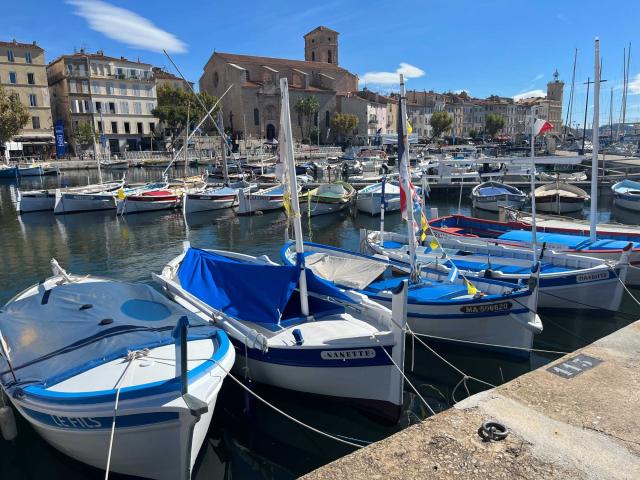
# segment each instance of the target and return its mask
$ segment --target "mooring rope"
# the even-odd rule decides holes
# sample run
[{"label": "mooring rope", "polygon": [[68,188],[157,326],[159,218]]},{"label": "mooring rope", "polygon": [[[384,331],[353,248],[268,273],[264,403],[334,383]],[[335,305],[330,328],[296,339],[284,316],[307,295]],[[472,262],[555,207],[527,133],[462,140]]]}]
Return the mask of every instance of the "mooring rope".
[{"label": "mooring rope", "polygon": [[114,412],[112,419],[112,423],[109,444],[107,459],[105,470],[105,480],[108,480],[110,471],[110,466],[112,455],[113,444],[115,432],[117,413],[118,413],[119,401],[121,389],[125,383],[130,366],[132,365],[134,360],[141,358],[148,355],[150,351],[149,349],[132,351],[128,352],[126,359],[128,362],[117,384]]},{"label": "mooring rope", "polygon": [[[325,432],[302,421],[285,412],[262,397],[245,385],[242,381],[237,378],[227,369],[221,365],[221,363],[214,359],[210,358],[205,358],[201,359],[188,359],[191,361],[206,361],[214,363],[220,367],[228,376],[242,388],[273,410],[282,415],[286,418],[301,426],[310,430],[322,436],[356,448],[362,448],[367,445],[373,443],[365,440],[356,439],[345,436],[342,436]],[[163,360],[169,362],[175,362],[171,359],[166,359],[155,357],[149,357],[149,359],[158,360]],[[343,438],[349,438],[353,441],[346,440]],[[362,444],[353,443],[356,441],[362,443]]]}]

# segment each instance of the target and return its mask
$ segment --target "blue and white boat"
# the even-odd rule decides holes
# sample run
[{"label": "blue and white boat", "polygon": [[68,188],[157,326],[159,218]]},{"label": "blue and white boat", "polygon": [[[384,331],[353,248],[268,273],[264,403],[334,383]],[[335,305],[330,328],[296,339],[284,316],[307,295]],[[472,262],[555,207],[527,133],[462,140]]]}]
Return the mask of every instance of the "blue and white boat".
[{"label": "blue and white boat", "polygon": [[613,185],[611,188],[614,195],[614,204],[625,209],[638,212],[640,209],[640,182],[633,181],[627,179]]},{"label": "blue and white boat", "polygon": [[526,201],[527,195],[515,187],[495,181],[489,181],[480,184],[473,188],[471,195],[473,207],[478,209],[497,212],[503,207],[510,208],[518,210],[522,208]]},{"label": "blue and white boat", "polygon": [[[623,250],[618,261],[608,261],[590,257],[556,252],[545,248],[541,256],[538,307],[545,309],[568,310],[585,310],[611,316],[619,310],[624,294],[624,285],[629,267],[630,248]],[[435,268],[449,275],[454,266],[467,278],[491,278],[519,285],[526,283],[530,277],[532,256],[531,249],[507,245],[502,245],[476,238],[440,238],[435,249],[431,249],[432,237],[426,237],[425,246],[416,247],[417,263]],[[406,235],[385,231],[383,243],[379,231],[366,232],[367,247],[376,254],[384,255],[393,260],[408,264]],[[442,260],[443,252],[446,252],[446,259]]]},{"label": "blue and white boat", "polygon": [[71,189],[55,189],[54,215],[105,210],[115,210],[117,207],[117,192],[124,187],[125,181],[124,176],[121,180],[112,182],[95,185],[89,185],[85,187],[79,187]]},{"label": "blue and white boat", "polygon": [[242,189],[238,193],[238,209],[237,213],[241,215],[249,215],[256,212],[261,212],[282,209],[284,205],[284,187],[280,184],[253,192],[245,193]]},{"label": "blue and white boat", "polygon": [[[536,313],[537,301],[537,284],[525,282],[519,285],[498,280],[476,277],[471,288],[463,276],[454,276],[437,268],[431,268],[426,264],[422,267],[420,280],[410,284],[408,295],[407,320],[412,330],[417,333],[454,342],[469,342],[479,344],[489,344],[491,349],[518,356],[528,355],[527,349],[531,349],[535,334],[542,332],[542,322]],[[305,263],[308,269],[321,278],[343,288],[361,293],[387,307],[391,304],[393,290],[404,281],[409,281],[409,267],[405,264],[345,250],[335,247],[305,242]],[[280,252],[285,265],[296,264],[294,244],[287,244]],[[527,280],[533,274],[529,265]]]},{"label": "blue and white boat", "polygon": [[256,257],[232,252],[195,249],[186,244],[183,253],[167,264],[160,276],[154,276],[170,297],[204,319],[212,320],[227,332],[239,355],[235,367],[246,378],[275,387],[347,401],[387,419],[398,420],[403,404],[404,331],[406,322],[406,283],[400,283],[393,297],[393,309],[389,310],[357,292],[346,291],[319,278],[305,266],[302,244],[302,231],[289,108],[288,83],[286,77],[279,80],[282,97],[280,151],[285,172],[282,195],[291,195],[292,218],[295,232],[297,261],[291,266],[278,265],[265,256]]},{"label": "blue and white boat", "polygon": [[96,277],[69,275],[53,261],[54,276],[20,293],[0,310],[0,385],[18,411],[49,444],[76,460],[108,471],[154,479],[188,479],[210,424],[218,393],[224,379],[234,363],[235,353],[224,331],[181,308],[147,285],[123,283]]},{"label": "blue and white boat", "polygon": [[[379,182],[368,186],[358,191],[356,201],[358,210],[368,213],[373,216],[380,215],[381,211],[382,187],[383,183]],[[400,208],[400,188],[397,183],[391,182],[385,182],[384,188],[385,208],[385,212],[398,211]]]}]

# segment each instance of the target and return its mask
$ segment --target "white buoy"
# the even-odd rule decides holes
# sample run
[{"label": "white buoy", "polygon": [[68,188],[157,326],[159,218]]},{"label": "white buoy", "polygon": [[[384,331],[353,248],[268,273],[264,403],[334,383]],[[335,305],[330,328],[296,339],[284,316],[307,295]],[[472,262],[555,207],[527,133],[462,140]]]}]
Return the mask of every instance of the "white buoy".
[{"label": "white buoy", "polygon": [[430,210],[430,215],[432,219],[434,218],[438,218],[439,216],[438,207],[431,207]]},{"label": "white buoy", "polygon": [[14,440],[17,436],[17,427],[14,414],[12,409],[8,406],[0,407],[0,431],[4,440],[10,441]]}]

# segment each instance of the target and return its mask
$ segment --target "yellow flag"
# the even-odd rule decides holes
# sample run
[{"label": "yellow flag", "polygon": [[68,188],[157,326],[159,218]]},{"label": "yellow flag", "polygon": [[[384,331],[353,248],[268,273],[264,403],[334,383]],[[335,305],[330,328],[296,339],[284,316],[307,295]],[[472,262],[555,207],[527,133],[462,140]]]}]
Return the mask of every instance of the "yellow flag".
[{"label": "yellow flag", "polygon": [[467,280],[465,280],[466,288],[467,286],[467,291],[469,295],[474,295],[478,293],[478,290]]},{"label": "yellow flag", "polygon": [[439,245],[436,239],[433,237],[430,242],[429,247],[430,245],[431,249],[436,249],[440,246]]},{"label": "yellow flag", "polygon": [[410,134],[412,133],[413,129],[411,124],[408,119],[407,122],[407,133]]},{"label": "yellow flag", "polygon": [[118,195],[118,199],[123,200],[125,198],[125,194],[123,188],[119,189],[117,195]]},{"label": "yellow flag", "polygon": [[289,192],[285,192],[284,196],[284,200],[283,204],[287,217],[291,218],[293,213],[292,208],[290,196]]}]

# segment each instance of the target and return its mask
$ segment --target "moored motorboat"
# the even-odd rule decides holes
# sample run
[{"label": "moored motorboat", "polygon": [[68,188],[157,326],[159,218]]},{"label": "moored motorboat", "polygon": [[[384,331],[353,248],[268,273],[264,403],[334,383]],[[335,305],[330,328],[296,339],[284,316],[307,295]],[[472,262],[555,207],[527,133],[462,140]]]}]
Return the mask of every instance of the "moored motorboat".
[{"label": "moored motorboat", "polygon": [[[536,313],[537,301],[537,283],[517,285],[486,278],[474,278],[472,287],[463,276],[454,276],[424,264],[419,280],[410,283],[407,302],[407,321],[412,330],[416,333],[453,342],[470,342],[478,345],[487,344],[490,349],[517,356],[528,356],[533,343],[534,336],[542,331],[542,322]],[[409,281],[409,266],[392,262],[387,259],[361,254],[330,246],[305,243],[305,266],[318,276],[342,288],[359,292],[387,307],[391,304],[392,291],[403,281]],[[288,244],[281,250],[283,262],[287,265],[295,265],[296,259],[292,244]],[[533,274],[530,265],[527,278]]]},{"label": "moored motorboat", "polygon": [[354,199],[356,194],[355,190],[350,184],[343,182],[336,182],[322,184],[316,188],[309,191],[304,195],[307,204],[302,206],[302,215],[309,217],[339,212],[348,208]]},{"label": "moored motorboat", "polygon": [[549,212],[559,214],[573,212],[578,212],[582,210],[586,201],[590,198],[586,191],[576,186],[558,181],[557,182],[546,184],[536,188],[534,192],[537,209],[543,212]]},{"label": "moored motorboat", "polygon": [[[540,265],[538,308],[547,309],[572,310],[587,310],[610,316],[619,310],[624,294],[624,286],[629,266],[629,250],[624,251],[617,262],[600,260],[595,258],[556,252],[545,248]],[[531,249],[506,245],[498,245],[477,238],[438,238],[436,249],[431,247],[433,237],[427,237],[424,245],[417,248],[416,253],[418,262],[449,274],[454,266],[467,278],[489,278],[521,285],[529,280],[531,267],[532,255]],[[384,243],[380,232],[372,231],[366,234],[366,246],[373,252],[404,263],[408,263],[405,235],[392,232],[384,232]],[[447,252],[446,259],[442,259],[443,251]]]},{"label": "moored motorboat", "polygon": [[619,207],[638,212],[640,212],[640,182],[633,181],[628,179],[617,183],[611,187],[614,197],[614,203]]},{"label": "moored motorboat", "polygon": [[[254,381],[290,390],[345,400],[383,417],[397,421],[402,403],[403,377],[396,365],[402,365],[404,350],[403,328],[404,322],[402,308],[394,301],[394,313],[360,294],[344,291],[319,279],[309,270],[301,270],[301,265],[291,266],[278,265],[265,256],[255,257],[232,252],[195,249],[186,244],[184,252],[169,262],[160,276],[154,276],[170,297],[203,318],[215,318],[217,324],[227,332],[238,353],[234,369]],[[300,272],[305,276],[305,287],[308,291],[308,316],[301,313]]]},{"label": "moored motorboat", "polygon": [[279,183],[278,185],[253,192],[245,193],[242,189],[238,193],[239,200],[237,213],[240,215],[249,215],[253,213],[282,209],[284,205],[284,187]]},{"label": "moored motorboat", "polygon": [[510,185],[493,181],[489,181],[480,184],[474,187],[471,193],[473,207],[478,209],[496,212],[502,207],[514,208],[519,210],[524,204],[527,197],[525,193]]},{"label": "moored motorboat", "polygon": [[188,480],[210,424],[217,397],[223,381],[234,362],[235,354],[224,331],[171,302],[148,285],[123,283],[95,277],[69,275],[53,262],[55,275],[22,292],[4,306],[0,315],[0,382],[9,399],[20,413],[49,444],[78,461],[112,472],[162,480]]},{"label": "moored motorboat", "polygon": [[[374,215],[380,215],[381,211],[382,193],[382,182],[370,185],[357,192],[356,202],[358,210]],[[400,189],[397,183],[391,182],[385,182],[384,190],[385,212],[396,211],[400,210]]]},{"label": "moored motorboat", "polygon": [[83,189],[78,188],[71,191],[67,191],[60,189],[55,190],[54,214],[65,214],[92,211],[116,209],[117,207],[116,191],[124,187],[124,177],[119,181],[110,182],[93,186],[90,185]]},{"label": "moored motorboat", "polygon": [[128,194],[124,194],[122,199],[118,202],[117,209],[117,213],[121,215],[154,211],[168,210],[173,209],[178,207],[181,197],[181,193],[173,189],[164,188],[153,189],[142,191],[133,191]]},{"label": "moored motorboat", "polygon": [[69,187],[58,189],[48,189],[25,191],[18,190],[16,208],[17,212],[21,214],[25,213],[54,210],[56,203],[56,195],[59,193],[73,193],[86,191],[101,192],[108,190],[112,188],[115,190],[119,188],[119,182],[108,182],[106,183],[92,184],[83,186],[73,187]]}]

